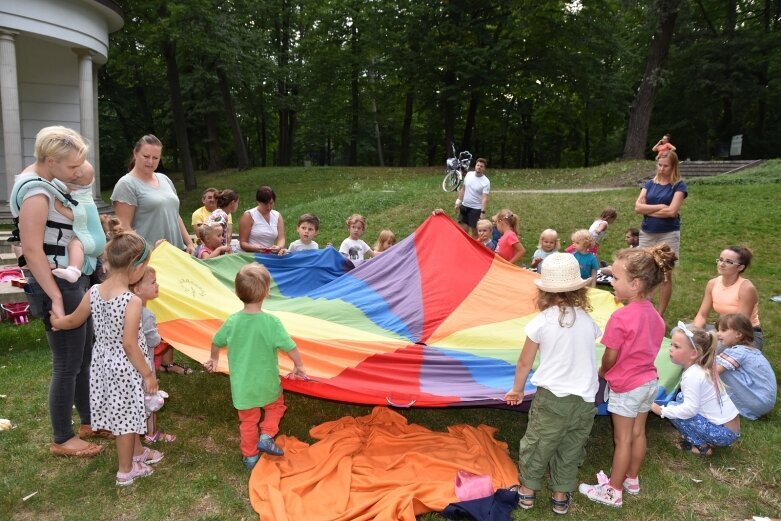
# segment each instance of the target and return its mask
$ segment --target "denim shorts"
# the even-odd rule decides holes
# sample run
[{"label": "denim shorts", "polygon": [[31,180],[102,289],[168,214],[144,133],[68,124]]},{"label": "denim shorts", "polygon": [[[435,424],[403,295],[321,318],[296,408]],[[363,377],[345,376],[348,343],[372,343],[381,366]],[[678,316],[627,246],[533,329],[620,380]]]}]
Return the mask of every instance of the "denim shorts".
[{"label": "denim shorts", "polygon": [[658,392],[658,379],[654,379],[630,391],[623,393],[617,393],[611,390],[609,394],[609,399],[607,408],[609,412],[625,417],[634,418],[639,414],[645,413],[649,411]]}]

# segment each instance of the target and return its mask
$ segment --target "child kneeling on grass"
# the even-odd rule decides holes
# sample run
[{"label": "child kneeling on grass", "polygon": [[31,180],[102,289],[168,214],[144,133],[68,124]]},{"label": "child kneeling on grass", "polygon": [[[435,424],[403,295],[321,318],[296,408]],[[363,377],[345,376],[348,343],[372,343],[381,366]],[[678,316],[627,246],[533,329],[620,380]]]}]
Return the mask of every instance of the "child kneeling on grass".
[{"label": "child kneeling on grass", "polygon": [[689,328],[679,321],[671,336],[670,359],[684,369],[680,384],[681,390],[675,402],[666,406],[652,405],[652,411],[663,418],[668,418],[682,436],[680,444],[681,448],[703,457],[710,456],[712,452],[711,447],[729,447],[740,437],[740,420],[738,411],[726,391],[717,374],[715,363],[717,355],[717,338],[714,332],[706,332],[697,326]]},{"label": "child kneeling on grass", "polygon": [[551,506],[555,514],[567,514],[572,500],[572,493],[577,487],[577,470],[585,454],[585,444],[591,431],[596,411],[595,404],[598,382],[595,355],[595,342],[600,333],[599,328],[587,312],[590,308],[586,286],[590,282],[581,278],[577,260],[571,254],[553,253],[542,262],[542,278],[534,281],[539,288],[536,304],[541,311],[525,328],[526,340],[518,361],[513,387],[504,397],[508,405],[519,405],[523,400],[525,383],[539,350],[541,360],[530,382],[538,387],[530,409],[526,433],[520,443],[519,467],[520,471],[519,506],[524,509],[532,508],[546,471],[550,467]]},{"label": "child kneeling on grass", "polygon": [[284,351],[295,364],[293,377],[306,378],[304,366],[296,346],[277,317],[264,313],[261,308],[263,300],[269,295],[270,275],[266,268],[254,262],[242,267],[235,278],[235,292],[244,305],[243,310],[231,315],[215,334],[212,340],[211,357],[204,365],[210,373],[218,369],[219,347],[227,347],[233,405],[237,409],[240,423],[240,446],[245,466],[251,470],[259,459],[259,451],[279,457],[285,453],[272,439],[279,432],[279,424],[286,408],[280,382],[277,349]]}]

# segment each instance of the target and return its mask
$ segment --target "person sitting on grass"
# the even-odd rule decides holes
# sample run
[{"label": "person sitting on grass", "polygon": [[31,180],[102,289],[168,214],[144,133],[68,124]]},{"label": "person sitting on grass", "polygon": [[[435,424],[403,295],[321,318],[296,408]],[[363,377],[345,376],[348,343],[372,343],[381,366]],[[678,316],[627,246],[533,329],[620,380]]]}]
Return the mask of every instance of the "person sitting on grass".
[{"label": "person sitting on grass", "polygon": [[231,215],[238,209],[239,201],[239,197],[238,193],[230,189],[219,191],[215,194],[215,199],[217,207],[207,218],[205,223],[217,223],[223,226],[224,231],[223,244],[230,246],[233,234],[233,229]]},{"label": "person sitting on grass", "polygon": [[775,406],[777,395],[777,381],[772,367],[762,351],[752,346],[754,331],[750,321],[744,314],[734,313],[720,316],[716,322],[717,338],[724,349],[716,359],[717,370],[726,387],[728,394],[742,416],[750,420],[755,420],[771,411]]},{"label": "person sitting on grass", "polygon": [[215,258],[230,252],[232,247],[229,244],[225,245],[224,236],[225,230],[223,224],[215,222],[204,222],[198,229],[199,237],[201,244],[197,249],[195,254],[198,259],[202,259]]},{"label": "person sitting on grass", "polygon": [[587,229],[581,229],[573,233],[571,237],[572,245],[572,250],[571,254],[575,256],[580,266],[581,277],[585,279],[590,279],[590,286],[595,288],[596,282],[596,275],[599,268],[597,257],[590,251],[593,245],[594,239]]},{"label": "person sitting on grass", "polygon": [[[206,219],[210,216],[213,211],[217,209],[217,204],[215,199],[215,195],[219,190],[216,188],[210,187],[203,191],[201,200],[202,202],[202,206],[195,210],[192,215],[191,221],[192,231],[193,235],[198,236],[198,229]],[[229,221],[232,226],[232,220],[229,215]]]},{"label": "person sitting on grass", "polygon": [[279,430],[279,424],[286,409],[280,380],[277,350],[282,350],[294,362],[294,370],[290,377],[305,379],[306,373],[299,351],[278,318],[262,311],[263,301],[268,297],[271,283],[270,275],[266,268],[256,262],[241,267],[234,280],[236,294],[244,304],[242,310],[229,316],[212,338],[211,358],[203,366],[210,372],[216,371],[219,365],[220,347],[227,347],[231,392],[234,407],[238,410],[240,425],[240,446],[245,466],[251,470],[257,463],[261,452],[280,457],[285,453],[273,440]]},{"label": "person sitting on grass", "polygon": [[559,251],[560,247],[560,242],[557,231],[553,229],[544,229],[540,236],[537,247],[533,255],[531,266],[531,268],[537,270],[542,261],[550,255]]},{"label": "person sitting on grass", "polygon": [[675,402],[663,407],[654,403],[651,410],[663,418],[669,418],[672,424],[682,435],[681,448],[703,457],[711,456],[713,447],[729,447],[740,437],[740,420],[739,413],[716,373],[715,366],[718,340],[714,332],[707,332],[695,326],[687,327],[683,322],[678,322],[678,326],[672,330],[670,356],[672,362],[684,368],[680,384],[681,390]]},{"label": "person sitting on grass", "polygon": [[[598,270],[597,277],[597,284],[609,285],[611,282],[613,273],[612,271],[612,267],[603,262],[601,262],[602,267]],[[640,232],[638,228],[630,227],[625,232],[624,240],[628,248],[637,248],[639,245],[639,238]]]}]

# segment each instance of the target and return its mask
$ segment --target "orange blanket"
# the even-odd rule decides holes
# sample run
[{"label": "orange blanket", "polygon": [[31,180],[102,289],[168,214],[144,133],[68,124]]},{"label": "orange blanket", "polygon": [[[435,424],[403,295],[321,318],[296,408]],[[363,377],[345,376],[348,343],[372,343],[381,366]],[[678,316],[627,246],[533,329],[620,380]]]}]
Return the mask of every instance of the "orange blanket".
[{"label": "orange blanket", "polygon": [[320,440],[311,446],[292,437],[279,436],[276,441],[286,451],[283,457],[262,456],[250,477],[249,492],[252,505],[263,521],[355,521],[360,520],[401,521],[415,521],[415,516],[432,511],[440,511],[451,502],[455,502],[454,483],[457,470],[462,469],[477,474],[491,474],[495,488],[508,487],[518,482],[517,470],[508,453],[506,444],[493,439],[495,429],[484,424],[477,427],[458,425],[449,427],[447,433],[433,432],[419,425],[409,424],[403,416],[386,408],[376,406],[370,415],[356,418],[346,417],[314,427],[310,430],[311,437]]}]

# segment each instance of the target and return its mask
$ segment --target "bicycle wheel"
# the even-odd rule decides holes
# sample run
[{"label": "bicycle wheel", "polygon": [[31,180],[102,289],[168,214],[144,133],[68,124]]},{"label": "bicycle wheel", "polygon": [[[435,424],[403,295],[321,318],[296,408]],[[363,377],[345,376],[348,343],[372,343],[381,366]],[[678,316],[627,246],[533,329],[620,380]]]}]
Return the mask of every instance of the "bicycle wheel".
[{"label": "bicycle wheel", "polygon": [[447,192],[451,192],[456,190],[460,187],[462,180],[459,170],[448,170],[442,182],[442,187],[443,191]]}]

